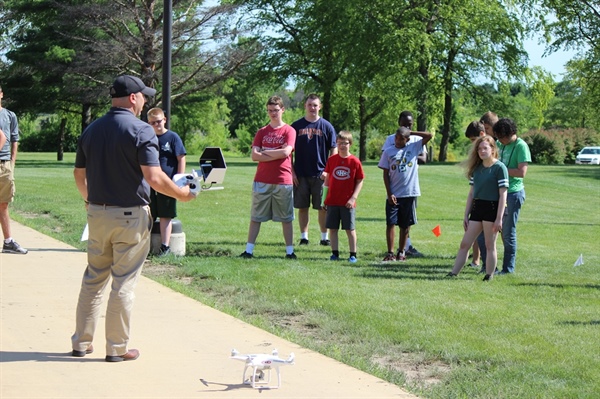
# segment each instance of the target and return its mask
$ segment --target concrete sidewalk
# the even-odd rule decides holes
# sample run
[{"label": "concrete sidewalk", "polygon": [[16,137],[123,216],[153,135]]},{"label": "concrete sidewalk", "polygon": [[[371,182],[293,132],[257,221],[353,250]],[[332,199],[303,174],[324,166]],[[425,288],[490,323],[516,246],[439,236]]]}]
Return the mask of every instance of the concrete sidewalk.
[{"label": "concrete sidewalk", "polygon": [[[417,398],[394,385],[275,336],[213,309],[142,277],[136,290],[130,347],[140,349],[140,359],[131,362],[109,363],[104,362],[104,324],[99,324],[94,344],[95,352],[83,358],[71,357],[70,337],[74,328],[75,308],[82,276],[86,263],[86,254],[18,223],[12,222],[13,235],[22,246],[29,249],[28,255],[0,254],[1,303],[0,372],[0,398],[260,398]],[[254,389],[242,383],[243,363],[228,358],[233,347],[243,353],[270,353],[276,347],[282,359],[295,352],[296,365],[281,367],[282,386],[278,389]],[[274,371],[271,386],[278,380]]]}]

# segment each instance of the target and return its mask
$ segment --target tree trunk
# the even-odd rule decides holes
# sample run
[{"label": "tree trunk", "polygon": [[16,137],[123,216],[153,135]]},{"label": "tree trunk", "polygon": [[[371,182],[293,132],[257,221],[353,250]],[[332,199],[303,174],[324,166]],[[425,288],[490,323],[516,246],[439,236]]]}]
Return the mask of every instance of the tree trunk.
[{"label": "tree trunk", "polygon": [[366,128],[367,122],[366,103],[366,99],[363,95],[359,95],[359,121],[360,125],[359,142],[359,158],[361,162],[365,161],[367,157],[367,152],[366,148],[367,136]]},{"label": "tree trunk", "polygon": [[445,162],[447,158],[448,146],[450,135],[452,115],[452,111],[453,73],[453,69],[454,61],[458,52],[455,48],[451,48],[449,52],[443,77],[444,81],[444,107],[443,120],[442,137],[439,152],[438,160],[441,162]]},{"label": "tree trunk", "polygon": [[65,133],[67,120],[66,116],[61,119],[61,124],[60,126],[58,140],[58,144],[57,161],[62,161],[64,157],[64,149]]}]

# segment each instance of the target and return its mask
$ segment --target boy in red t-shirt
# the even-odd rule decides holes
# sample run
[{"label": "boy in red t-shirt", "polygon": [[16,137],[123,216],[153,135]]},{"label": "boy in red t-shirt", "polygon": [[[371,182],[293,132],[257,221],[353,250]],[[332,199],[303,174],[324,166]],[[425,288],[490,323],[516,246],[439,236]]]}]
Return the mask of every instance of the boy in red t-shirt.
[{"label": "boy in red t-shirt", "polygon": [[258,131],[252,143],[252,160],[258,163],[257,169],[253,183],[251,217],[246,248],[240,256],[247,259],[252,258],[256,240],[262,223],[270,220],[282,223],[283,235],[286,247],[286,259],[297,259],[293,247],[293,228],[292,223],[294,219],[293,198],[292,157],[296,135],[295,130],[289,125],[283,122],[282,116],[285,109],[281,98],[273,95],[266,104],[270,122]]},{"label": "boy in red t-shirt", "polygon": [[364,173],[360,160],[349,152],[352,142],[352,134],[347,131],[341,131],[336,138],[338,154],[332,155],[328,160],[322,178],[325,182],[323,192],[323,202],[327,209],[326,226],[329,230],[332,253],[330,260],[339,260],[339,243],[338,234],[340,222],[348,237],[350,256],[348,260],[352,263],[357,263],[357,238],[355,228],[355,210],[357,198],[362,188],[364,177]]}]

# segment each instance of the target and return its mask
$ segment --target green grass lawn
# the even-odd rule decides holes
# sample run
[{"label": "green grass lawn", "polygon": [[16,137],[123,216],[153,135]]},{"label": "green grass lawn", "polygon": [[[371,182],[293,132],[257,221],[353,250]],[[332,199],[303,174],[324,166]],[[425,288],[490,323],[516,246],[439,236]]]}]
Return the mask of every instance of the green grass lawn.
[{"label": "green grass lawn", "polygon": [[[426,257],[388,265],[380,262],[386,250],[383,176],[373,161],[365,163],[366,180],[357,207],[358,263],[329,262],[329,248],[320,246],[315,211],[311,211],[310,246],[296,247],[297,261],[286,260],[280,223],[263,223],[252,261],[237,257],[245,248],[249,218],[251,185],[256,166],[248,159],[229,156],[225,190],[201,193],[195,202],[179,204],[179,216],[186,234],[187,257],[153,258],[144,274],[178,291],[278,335],[402,386],[424,398],[600,398],[600,167],[588,166],[530,166],[526,180],[526,199],[518,226],[519,248],[515,275],[497,277],[485,284],[473,268],[466,267],[456,280],[443,278],[450,269],[463,233],[461,225],[469,185],[459,165],[433,164],[419,168],[422,194],[418,204],[418,223],[411,231],[412,242]],[[77,191],[72,176],[73,154],[66,154],[64,162],[56,162],[54,154],[20,153],[16,169],[17,197],[11,208],[11,218],[84,250],[79,238],[86,222],[84,205]],[[346,234],[340,232],[340,253],[347,255]],[[439,223],[443,234],[438,238],[430,231]],[[579,255],[583,254],[584,266],[572,267]],[[189,171],[196,163],[197,157],[188,156]],[[295,243],[300,239],[295,221]],[[500,258],[503,244],[498,243]]]}]

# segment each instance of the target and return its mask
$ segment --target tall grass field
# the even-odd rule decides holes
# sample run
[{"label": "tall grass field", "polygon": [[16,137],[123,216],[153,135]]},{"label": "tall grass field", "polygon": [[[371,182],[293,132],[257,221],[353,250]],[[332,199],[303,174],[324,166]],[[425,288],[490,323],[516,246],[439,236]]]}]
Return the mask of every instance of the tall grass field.
[{"label": "tall grass field", "polygon": [[[451,269],[463,233],[462,220],[469,185],[462,168],[454,164],[429,164],[419,168],[422,195],[418,201],[418,224],[411,229],[412,244],[426,256],[401,262],[382,263],[385,252],[385,192],[381,172],[373,161],[365,162],[366,179],[357,203],[358,264],[329,261],[330,249],[320,245],[316,211],[311,211],[310,246],[296,246],[297,260],[284,260],[285,250],[280,223],[263,223],[252,261],[238,257],[245,250],[251,202],[251,184],[257,166],[247,158],[227,154],[228,169],[223,190],[202,192],[194,202],[178,204],[179,217],[186,235],[186,256],[151,257],[144,274],[190,297],[299,344],[391,382],[425,398],[600,398],[600,166],[530,166],[525,180],[526,198],[518,225],[518,249],[516,273],[484,282],[476,269],[466,266],[457,279],[444,278]],[[86,219],[85,207],[72,178],[74,154],[65,154],[65,161],[55,162],[55,154],[19,153],[15,174],[17,194],[10,208],[13,219],[85,251],[85,244],[79,241]],[[340,252],[346,259],[348,246],[345,233],[340,231]],[[197,166],[198,156],[188,156],[188,170]],[[299,241],[298,224],[294,221],[295,243]],[[440,225],[442,234],[437,238],[431,230]],[[581,254],[584,262],[582,266],[573,266]],[[499,239],[498,250],[500,260],[504,249]]]}]

